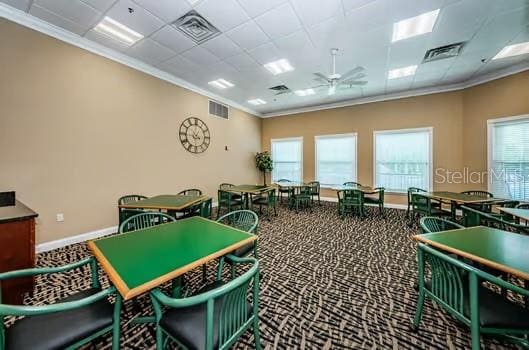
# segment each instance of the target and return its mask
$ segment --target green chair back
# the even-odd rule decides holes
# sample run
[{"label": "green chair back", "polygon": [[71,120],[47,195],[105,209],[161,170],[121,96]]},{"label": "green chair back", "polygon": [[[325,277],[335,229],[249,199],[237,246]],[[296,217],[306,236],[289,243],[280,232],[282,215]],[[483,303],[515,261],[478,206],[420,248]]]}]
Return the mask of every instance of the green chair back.
[{"label": "green chair back", "polygon": [[212,215],[212,198],[208,198],[210,199],[203,201],[200,205],[200,216],[206,218],[211,219]]},{"label": "green chair back", "polygon": [[431,211],[432,207],[431,198],[427,197],[423,195],[418,192],[412,192],[411,195],[411,210],[415,213],[421,214],[424,215],[431,215],[432,209]]},{"label": "green chair back", "polygon": [[119,208],[119,205],[127,204],[133,202],[149,198],[147,197],[142,195],[132,194],[131,195],[127,195],[123,196],[118,199],[118,218],[119,222],[118,225],[121,225],[122,222],[132,215],[138,214],[133,212],[134,209]]},{"label": "green chair back", "polygon": [[454,222],[444,219],[437,217],[422,217],[420,221],[420,226],[423,233],[431,233],[464,228],[464,226]]},{"label": "green chair back", "polygon": [[529,203],[521,203],[517,205],[516,208],[519,209],[529,209]]},{"label": "green chair back", "polygon": [[466,206],[461,206],[462,213],[463,217],[463,225],[466,227],[477,226],[481,225],[495,228],[508,231],[524,234],[529,234],[529,226],[517,223],[504,220],[501,216],[496,216],[490,213],[481,211],[472,207]]},{"label": "green chair back", "polygon": [[[88,308],[92,305],[106,299],[110,296],[115,295],[112,325],[96,331],[77,341],[73,344],[64,344],[63,348],[74,349],[91,342],[96,338],[112,332],[112,350],[118,350],[120,342],[120,315],[122,303],[122,299],[115,287],[100,290],[100,284],[98,276],[98,268],[96,260],[92,257],[63,266],[55,267],[33,268],[0,273],[0,283],[7,280],[39,275],[50,275],[56,273],[63,273],[86,266],[90,266],[91,276],[91,287],[100,291],[85,297],[79,298],[72,298],[66,301],[48,305],[37,305],[33,306],[23,305],[14,305],[2,304],[1,289],[0,290],[0,349],[5,349],[5,336],[7,331],[5,327],[4,319],[10,316],[23,317],[44,317],[51,314],[70,313],[77,309],[84,308]],[[95,307],[100,310],[100,306]],[[90,309],[85,312],[89,313]]]},{"label": "green chair back", "polygon": [[343,186],[362,186],[361,184],[357,182],[352,182],[353,181],[349,182],[345,182],[344,181]]},{"label": "green chair back", "polygon": [[[510,313],[517,305],[522,313],[526,312],[522,306],[511,303],[502,295],[491,291],[482,286],[482,282],[487,282],[518,294],[524,297],[529,297],[529,291],[476,268],[424,244],[419,244],[418,253],[419,294],[416,313],[412,323],[415,329],[420,325],[425,299],[429,298],[458,320],[471,329],[472,350],[480,350],[480,333],[507,336],[512,341],[523,344],[529,345],[526,338],[529,333],[529,329],[517,327],[515,319],[511,321],[512,325],[508,326],[482,326],[482,324],[489,324],[495,322],[486,320],[487,315],[480,316],[480,296],[486,294],[488,298],[494,298],[496,302],[491,304],[507,305]],[[499,307],[497,311],[501,312],[503,308]],[[510,314],[503,315],[508,319]],[[429,269],[430,273],[426,273]]]},{"label": "green chair back", "polygon": [[493,198],[493,194],[487,191],[481,190],[469,190],[467,191],[462,191],[461,194],[466,194],[474,196],[476,196],[484,198]]},{"label": "green chair back", "polygon": [[250,233],[256,233],[259,221],[258,216],[256,213],[250,210],[237,210],[228,213],[220,217],[216,221],[230,226],[241,230]]},{"label": "green chair back", "polygon": [[228,189],[235,186],[234,184],[228,183],[222,183],[219,185],[219,189]]},{"label": "green chair back", "polygon": [[130,217],[121,224],[119,228],[119,233],[123,233],[133,231],[149,228],[157,225],[176,221],[174,217],[160,212],[145,212]]},{"label": "green chair back", "polygon": [[427,192],[426,190],[416,187],[409,187],[407,190],[408,212],[410,210],[412,203],[412,194],[414,193]]},{"label": "green chair back", "polygon": [[186,189],[181,191],[177,194],[180,195],[196,196],[200,196],[202,195],[202,191],[199,189]]},{"label": "green chair back", "polygon": [[321,186],[319,181],[312,181],[307,184],[311,187],[311,194],[314,195],[318,195],[320,194],[320,190]]},{"label": "green chair back", "polygon": [[[185,309],[205,305],[205,319],[203,332],[196,332],[204,334],[204,349],[208,350],[217,349],[229,349],[247,329],[253,328],[256,348],[260,350],[260,342],[258,320],[259,296],[259,262],[253,258],[240,258],[233,256],[229,256],[234,263],[247,265],[251,266],[246,272],[230,281],[215,288],[191,297],[174,299],[163,293],[160,289],[156,289],[151,292],[157,327],[156,331],[157,349],[162,349],[167,338],[179,343],[177,336],[169,331],[162,328],[159,323],[164,314],[164,307],[168,309],[181,309],[185,313]],[[247,294],[251,289],[251,299]],[[215,334],[217,334],[217,339],[215,347]],[[252,303],[247,302],[250,298]]]}]

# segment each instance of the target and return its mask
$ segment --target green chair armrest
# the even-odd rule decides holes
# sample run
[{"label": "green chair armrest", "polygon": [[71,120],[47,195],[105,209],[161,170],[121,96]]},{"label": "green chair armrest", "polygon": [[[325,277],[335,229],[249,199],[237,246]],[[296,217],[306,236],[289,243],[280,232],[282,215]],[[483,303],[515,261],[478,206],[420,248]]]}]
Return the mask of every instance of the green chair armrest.
[{"label": "green chair armrest", "polygon": [[30,306],[9,305],[5,304],[0,304],[0,315],[25,316],[30,316],[67,311],[83,307],[89,305],[109,296],[110,295],[116,293],[116,287],[110,287],[95,294],[80,300],[59,303],[50,305]]},{"label": "green chair armrest", "polygon": [[96,267],[96,263],[95,258],[91,257],[73,263],[57,267],[32,268],[26,269],[16,270],[0,273],[0,281],[15,278],[25,277],[46,274],[65,272],[85,265],[90,264],[94,267]]}]

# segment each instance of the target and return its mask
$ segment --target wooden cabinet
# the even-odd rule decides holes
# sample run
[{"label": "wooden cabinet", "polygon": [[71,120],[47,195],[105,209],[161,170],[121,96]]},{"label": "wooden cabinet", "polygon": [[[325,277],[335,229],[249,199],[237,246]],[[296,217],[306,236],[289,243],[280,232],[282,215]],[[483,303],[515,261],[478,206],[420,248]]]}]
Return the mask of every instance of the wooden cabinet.
[{"label": "wooden cabinet", "polygon": [[[37,214],[18,201],[14,206],[4,207],[0,207],[0,272],[35,267],[35,218]],[[24,293],[32,292],[34,284],[33,278],[27,278],[14,279],[1,282],[2,294],[2,303],[11,304],[21,304],[23,299]]]}]

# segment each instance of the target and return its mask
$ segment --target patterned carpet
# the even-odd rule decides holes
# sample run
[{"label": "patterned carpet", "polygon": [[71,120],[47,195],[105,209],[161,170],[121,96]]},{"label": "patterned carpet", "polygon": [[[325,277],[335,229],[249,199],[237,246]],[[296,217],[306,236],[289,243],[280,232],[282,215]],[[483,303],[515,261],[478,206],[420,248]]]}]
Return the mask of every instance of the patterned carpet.
[{"label": "patterned carpet", "polygon": [[[415,245],[410,236],[415,232],[405,225],[404,210],[387,209],[386,219],[379,218],[373,208],[368,210],[369,218],[362,220],[352,218],[340,219],[336,213],[336,203],[322,203],[321,207],[316,206],[313,213],[305,212],[296,213],[282,207],[278,209],[278,217],[261,221],[259,232],[259,250],[262,273],[261,286],[260,328],[263,348],[270,349],[470,349],[469,331],[431,303],[427,302],[420,330],[415,333],[410,330],[409,321],[415,310],[416,293],[413,287],[416,276]],[[150,313],[150,304],[147,296],[125,303],[123,318],[122,349],[154,349],[153,326],[127,324],[132,316]],[[35,295],[26,302],[48,302],[60,297],[70,290],[87,286],[90,282],[86,269],[69,275],[57,275],[40,279]],[[53,266],[81,259],[89,255],[85,244],[78,244],[38,255],[39,266]],[[488,349],[517,349],[492,338],[482,338],[482,347]],[[253,337],[248,331],[234,349],[253,349]],[[186,282],[191,290],[197,289],[202,279],[198,268]],[[110,349],[109,339],[102,339],[92,346],[97,349]],[[210,265],[208,278],[213,279],[214,266]],[[104,272],[100,272],[104,285],[109,285]]]}]

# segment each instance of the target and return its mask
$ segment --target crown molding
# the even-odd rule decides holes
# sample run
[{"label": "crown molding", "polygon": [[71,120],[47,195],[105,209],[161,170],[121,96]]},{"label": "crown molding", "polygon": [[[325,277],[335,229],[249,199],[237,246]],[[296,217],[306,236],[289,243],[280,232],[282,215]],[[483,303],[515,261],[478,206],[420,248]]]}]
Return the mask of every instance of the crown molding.
[{"label": "crown molding", "polygon": [[261,118],[269,118],[317,111],[371,103],[387,101],[418,96],[462,90],[521,72],[529,70],[529,62],[523,63],[483,75],[458,83],[406,91],[392,94],[353,99],[332,103],[322,104],[267,113],[263,113],[253,110],[234,101],[212,93],[173,75],[126,55],[44,21],[27,13],[0,2],[0,18],[4,18],[93,53],[109,59],[167,82],[194,92]]},{"label": "crown molding", "polygon": [[212,93],[186,81],[171,74],[154,67],[122,53],[85,38],[42,20],[34,16],[5,4],[0,2],[0,17],[16,23],[75,46],[147,74],[177,86],[181,87],[222,103],[243,111],[255,116],[260,117],[260,113],[233,101]]},{"label": "crown molding", "polygon": [[261,118],[270,118],[317,111],[346,107],[357,105],[394,100],[418,96],[456,91],[462,90],[515,74],[529,70],[529,61],[483,75],[474,78],[463,82],[458,83],[406,91],[385,95],[380,95],[363,98],[342,101],[334,103],[316,105],[312,106],[261,114]]}]

